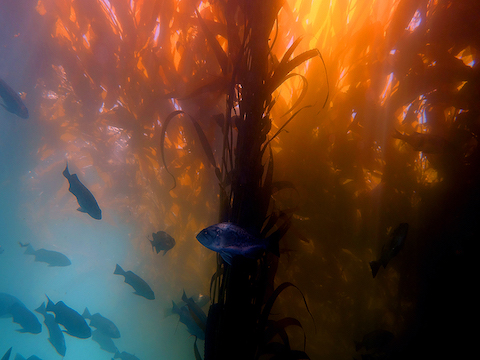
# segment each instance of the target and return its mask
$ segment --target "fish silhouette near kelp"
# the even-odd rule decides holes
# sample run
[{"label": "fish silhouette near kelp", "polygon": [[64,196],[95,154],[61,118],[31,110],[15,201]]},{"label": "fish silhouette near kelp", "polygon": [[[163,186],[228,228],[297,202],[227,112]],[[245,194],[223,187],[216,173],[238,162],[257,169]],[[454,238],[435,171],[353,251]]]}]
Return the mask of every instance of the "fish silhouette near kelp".
[{"label": "fish silhouette near kelp", "polygon": [[58,323],[55,320],[54,316],[46,312],[45,302],[43,302],[40,307],[34,310],[44,316],[44,323],[47,328],[49,333],[49,337],[48,339],[51,344],[55,349],[60,356],[65,356],[66,352],[66,346],[64,337],[63,332],[60,328]]},{"label": "fish silhouette near kelp", "polygon": [[107,336],[115,339],[121,337],[120,332],[114,323],[110,320],[104,317],[100,313],[96,313],[92,315],[86,307],[82,315],[86,319],[90,319],[90,326],[95,328]]},{"label": "fish silhouette near kelp", "polygon": [[248,258],[256,259],[260,257],[263,252],[269,251],[279,256],[278,239],[268,238],[260,239],[253,236],[242,228],[232,223],[224,222],[207,227],[198,233],[196,237],[200,243],[209,249],[220,253],[224,261],[230,265],[234,256],[241,255]]},{"label": "fish silhouette near kelp", "polygon": [[92,193],[85,186],[78,178],[77,174],[70,174],[68,168],[68,162],[65,169],[63,172],[63,176],[68,180],[69,184],[69,190],[77,199],[79,206],[78,211],[83,212],[89,214],[93,218],[97,220],[102,220],[102,213],[96,200]]},{"label": "fish silhouette near kelp", "polygon": [[55,304],[47,297],[48,301],[46,307],[46,312],[53,312],[55,315],[55,321],[59,324],[65,327],[66,333],[72,336],[83,339],[91,337],[91,330],[83,317],[77,312],[69,307],[62,301],[60,301]]},{"label": "fish silhouette near kelp", "polygon": [[25,250],[24,254],[29,255],[35,255],[35,262],[43,262],[47,263],[49,267],[57,266],[62,267],[71,265],[71,261],[62,253],[50,250],[42,249],[35,250],[29,243],[26,250]]},{"label": "fish silhouette near kelp", "polygon": [[401,223],[393,232],[388,242],[383,245],[379,259],[375,261],[372,261],[369,263],[372,271],[373,279],[376,275],[381,266],[386,267],[390,260],[396,256],[403,247],[408,231],[409,225],[406,223]]},{"label": "fish silhouette near kelp", "polygon": [[28,110],[18,93],[11,88],[4,80],[0,79],[0,96],[3,101],[3,105],[1,102],[0,105],[2,106],[9,112],[14,114],[20,117],[20,118],[27,119],[29,116]]},{"label": "fish silhouette near kelp", "polygon": [[165,255],[168,251],[174,247],[176,242],[174,238],[164,231],[159,231],[156,233],[152,233],[152,236],[153,240],[148,240],[151,242],[152,250],[152,251],[156,251],[157,255],[160,251],[164,251],[163,255]]},{"label": "fish silhouette near kelp", "polygon": [[138,295],[150,300],[154,300],[155,296],[153,291],[149,285],[140,277],[131,271],[125,271],[116,263],[116,268],[113,274],[124,276],[125,278],[124,282],[128,284],[133,287],[135,291],[134,294]]}]

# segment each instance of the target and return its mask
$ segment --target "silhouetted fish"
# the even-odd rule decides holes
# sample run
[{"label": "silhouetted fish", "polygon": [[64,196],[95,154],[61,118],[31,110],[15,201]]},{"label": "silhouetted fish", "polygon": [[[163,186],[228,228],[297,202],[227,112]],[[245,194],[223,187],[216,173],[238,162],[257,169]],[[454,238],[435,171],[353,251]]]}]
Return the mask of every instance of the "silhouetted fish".
[{"label": "silhouetted fish", "polygon": [[[210,297],[202,294],[199,294],[193,297],[190,297],[195,303],[198,307],[202,308],[204,306],[210,301]],[[165,318],[172,315],[173,313],[171,308],[169,308],[164,310],[164,318]],[[186,303],[182,301],[181,301],[177,303],[177,305],[180,309],[181,307],[186,305]]]},{"label": "silhouetted fish", "polygon": [[175,245],[175,239],[165,232],[163,231],[159,231],[156,233],[152,233],[152,236],[153,240],[149,240],[151,243],[152,247],[152,251],[156,250],[157,255],[160,251],[164,251],[163,255],[165,255],[166,254],[168,250],[172,249]]},{"label": "silhouetted fish", "polygon": [[59,252],[53,251],[51,250],[39,249],[35,251],[33,247],[29,244],[24,254],[31,255],[35,255],[35,262],[43,262],[47,263],[49,267],[58,266],[66,266],[71,265],[71,261],[63,254]]},{"label": "silhouetted fish", "polygon": [[268,238],[262,239],[256,238],[240,227],[231,223],[225,222],[210,226],[202,230],[196,237],[200,243],[209,249],[220,253],[225,262],[231,265],[233,256],[240,255],[250,258],[257,259],[264,251],[269,250],[279,257],[278,241],[273,241]]},{"label": "silhouetted fish", "polygon": [[12,348],[12,346],[4,355],[1,360],[9,360]]},{"label": "silhouetted fish", "polygon": [[115,353],[119,351],[118,350],[111,337],[108,336],[99,330],[97,329],[92,332],[92,339],[100,345],[100,348],[106,351],[111,353]]},{"label": "silhouetted fish", "polygon": [[135,356],[124,351],[122,353],[116,352],[114,356],[114,359],[121,358],[119,359],[126,360],[141,360]]},{"label": "silhouetted fish", "polygon": [[121,275],[125,277],[125,281],[124,282],[132,286],[135,290],[134,294],[144,297],[150,300],[154,300],[155,298],[154,293],[150,286],[141,278],[137,275],[130,271],[125,272],[117,263],[114,273],[115,274]]},{"label": "silhouetted fish", "polygon": [[199,339],[204,340],[205,338],[205,333],[195,321],[187,305],[181,306],[183,307],[178,307],[172,299],[172,313],[180,315],[180,322],[186,325],[187,329],[190,334],[195,336]]},{"label": "silhouetted fish", "polygon": [[65,169],[63,172],[64,177],[68,180],[69,184],[69,191],[75,196],[80,207],[77,210],[81,212],[87,213],[93,218],[98,220],[102,220],[102,214],[97,202],[95,198],[91,192],[81,183],[76,174],[70,174],[68,168],[68,162]]},{"label": "silhouetted fish", "polygon": [[110,320],[104,317],[98,313],[91,315],[87,307],[85,309],[82,315],[85,319],[90,319],[90,327],[94,327],[105,335],[111,338],[120,338],[120,333],[118,329],[114,323]]},{"label": "silhouetted fish", "polygon": [[29,243],[24,243],[26,244],[19,242],[20,246],[23,247],[27,247],[31,244]]},{"label": "silhouetted fish", "polygon": [[23,333],[26,332],[37,334],[41,332],[41,324],[33,313],[29,310],[26,307],[19,299],[12,295],[4,293],[0,293],[0,317],[13,317],[13,322],[17,323],[23,328],[16,331]]},{"label": "silhouetted fish", "polygon": [[48,339],[51,344],[61,356],[65,356],[66,350],[66,346],[64,337],[63,333],[58,324],[55,320],[54,316],[46,312],[45,303],[43,302],[41,306],[34,310],[44,316],[44,323],[48,329],[49,335]]},{"label": "silhouetted fish", "polygon": [[9,112],[14,114],[26,120],[29,116],[28,110],[18,93],[11,88],[8,84],[6,84],[4,80],[0,79],[0,96],[3,100],[3,104],[0,104],[2,106]]},{"label": "silhouetted fish", "polygon": [[66,329],[66,333],[72,336],[80,338],[89,338],[91,335],[91,329],[87,324],[85,320],[80,314],[63,303],[63,301],[60,301],[55,304],[47,297],[48,301],[46,307],[46,311],[55,313],[55,321],[59,324],[63,325]]},{"label": "silhouetted fish", "polygon": [[394,258],[403,247],[407,234],[409,226],[407,223],[401,223],[394,231],[391,236],[388,242],[383,245],[380,257],[377,261],[373,261],[369,262],[372,272],[373,277],[374,279],[381,265],[385,268],[391,259]]}]

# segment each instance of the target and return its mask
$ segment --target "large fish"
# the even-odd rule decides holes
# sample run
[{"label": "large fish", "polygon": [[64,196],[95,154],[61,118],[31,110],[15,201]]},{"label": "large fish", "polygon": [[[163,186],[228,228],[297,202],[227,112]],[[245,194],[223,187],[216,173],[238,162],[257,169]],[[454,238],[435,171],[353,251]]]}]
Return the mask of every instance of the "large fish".
[{"label": "large fish", "polygon": [[118,350],[111,337],[108,336],[99,330],[97,329],[92,332],[92,340],[96,342],[100,345],[100,348],[106,351],[111,353],[115,353],[119,351]]},{"label": "large fish", "polygon": [[114,359],[121,358],[119,359],[126,360],[141,360],[135,356],[124,351],[121,353],[120,353],[117,351],[114,356]]},{"label": "large fish", "polygon": [[71,261],[62,253],[50,250],[40,249],[36,250],[30,245],[28,245],[26,250],[25,250],[24,254],[31,255],[35,255],[35,262],[43,262],[47,263],[49,267],[58,266],[67,266],[71,265]]},{"label": "large fish", "polygon": [[63,333],[58,324],[55,320],[54,316],[46,312],[45,303],[44,301],[39,308],[34,310],[44,316],[44,323],[48,329],[49,335],[48,339],[51,344],[55,349],[60,356],[65,356],[66,350],[66,346],[64,337]]},{"label": "large fish", "polygon": [[401,223],[393,232],[388,242],[383,245],[381,252],[380,259],[373,261],[369,262],[372,272],[373,277],[374,279],[381,265],[386,269],[386,267],[390,260],[396,256],[403,247],[408,231],[409,225],[406,223]]},{"label": "large fish", "polygon": [[63,172],[64,177],[68,180],[69,184],[69,190],[77,199],[79,206],[78,211],[82,212],[87,213],[93,218],[97,220],[102,220],[102,213],[95,198],[91,192],[81,183],[76,174],[70,174],[68,168],[68,162],[65,169]]},{"label": "large fish", "polygon": [[187,305],[180,307],[172,300],[172,313],[180,315],[180,322],[186,325],[189,333],[194,336],[201,340],[205,340],[205,331],[197,323],[193,317]]},{"label": "large fish", "polygon": [[207,227],[198,233],[196,237],[200,243],[209,249],[220,253],[224,261],[231,265],[233,257],[239,255],[254,259],[259,258],[264,251],[270,251],[279,257],[278,241],[268,238],[260,239],[253,236],[242,228],[232,223],[224,222]]},{"label": "large fish", "polygon": [[1,360],[9,360],[12,348],[11,346],[11,348],[7,350],[7,351],[4,355]]},{"label": "large fish", "polygon": [[98,313],[91,315],[87,307],[85,309],[82,315],[85,319],[91,320],[89,326],[94,327],[105,335],[111,338],[120,338],[120,333],[118,329],[114,323],[110,320],[104,317]]},{"label": "large fish", "polygon": [[26,307],[20,300],[12,295],[4,293],[0,293],[0,317],[13,317],[13,322],[17,323],[23,328],[16,331],[23,333],[26,332],[37,334],[41,332],[41,324],[33,313],[29,310]]},{"label": "large fish", "polygon": [[66,333],[72,336],[84,339],[85,338],[89,338],[91,335],[91,330],[85,320],[80,314],[63,303],[63,301],[60,301],[55,304],[47,297],[48,301],[46,307],[46,311],[55,313],[55,321],[59,324],[64,326],[66,330]]},{"label": "large fish", "polygon": [[165,255],[166,254],[168,250],[172,249],[175,245],[175,239],[167,233],[163,231],[159,231],[156,233],[152,233],[152,236],[153,240],[149,240],[151,243],[152,247],[152,251],[156,250],[157,255],[160,251],[164,251],[163,255]]},{"label": "large fish", "polygon": [[135,290],[134,294],[144,297],[150,300],[154,300],[155,296],[153,291],[149,285],[141,278],[137,275],[130,271],[125,272],[117,263],[115,268],[114,274],[120,275],[125,277],[124,282],[132,286]]},{"label": "large fish", "polygon": [[0,79],[0,96],[3,100],[3,104],[0,103],[0,105],[4,107],[7,111],[16,115],[26,120],[29,116],[28,110],[18,93],[11,88],[8,84],[6,84],[4,80]]}]

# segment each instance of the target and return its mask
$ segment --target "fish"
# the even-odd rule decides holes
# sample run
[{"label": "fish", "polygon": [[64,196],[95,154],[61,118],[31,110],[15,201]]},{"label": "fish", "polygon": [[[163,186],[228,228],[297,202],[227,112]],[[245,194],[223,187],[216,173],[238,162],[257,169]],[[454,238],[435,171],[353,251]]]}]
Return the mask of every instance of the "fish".
[{"label": "fish", "polygon": [[205,313],[195,302],[192,297],[188,298],[186,295],[185,291],[183,291],[182,299],[186,304],[189,310],[192,317],[199,327],[204,331],[205,331],[206,321],[207,323],[207,317]]},{"label": "fish", "polygon": [[35,255],[35,262],[43,262],[47,263],[49,267],[57,266],[62,267],[71,265],[71,261],[62,253],[50,250],[40,249],[36,250],[29,244],[25,250],[24,254],[29,255]]},{"label": "fish", "polygon": [[124,351],[120,353],[120,352],[117,351],[115,354],[113,359],[115,359],[119,358],[123,360],[141,360],[135,356]]},{"label": "fish", "polygon": [[153,240],[149,240],[151,243],[152,247],[152,251],[156,251],[157,255],[160,251],[164,251],[163,255],[164,255],[171,249],[175,246],[175,239],[165,232],[163,231],[159,231],[156,233],[152,233],[152,236]]},{"label": "fish", "polygon": [[3,100],[3,104],[0,103],[0,105],[4,107],[7,111],[16,115],[24,119],[28,119],[29,115],[28,110],[18,93],[11,88],[4,80],[0,78],[0,96]]},{"label": "fish", "polygon": [[77,199],[79,206],[78,211],[86,213],[90,215],[93,219],[100,220],[102,219],[102,213],[96,200],[93,194],[81,183],[76,174],[70,174],[68,168],[68,162],[65,169],[63,172],[63,176],[68,180],[69,184],[69,190]]},{"label": "fish", "polygon": [[115,353],[118,352],[118,349],[114,343],[111,337],[108,336],[101,331],[97,329],[92,332],[92,340],[96,342],[100,345],[100,348],[106,351],[111,353]]},{"label": "fish", "polygon": [[398,130],[395,130],[393,137],[401,140],[407,143],[416,151],[421,151],[425,153],[435,154],[442,153],[446,152],[449,148],[451,144],[446,140],[442,137],[431,134],[414,132],[409,135],[400,133]]},{"label": "fish", "polygon": [[23,333],[26,332],[37,334],[41,332],[41,325],[36,316],[32,313],[26,307],[19,299],[12,295],[5,293],[0,293],[0,318],[13,317],[13,322],[18,324],[23,328],[16,331]]},{"label": "fish", "polygon": [[394,339],[394,334],[389,331],[385,330],[376,330],[364,335],[362,341],[355,343],[356,351],[360,350],[364,347],[368,352],[372,349],[382,350]]},{"label": "fish", "polygon": [[[210,297],[202,294],[199,294],[195,296],[190,298],[194,301],[197,306],[201,308],[205,306],[210,300]],[[172,315],[173,313],[171,308],[169,308],[164,310],[164,318],[165,318]],[[178,307],[182,307],[182,306],[186,305],[186,303],[182,301],[181,301],[177,303]]]},{"label": "fish", "polygon": [[16,302],[10,307],[9,311],[13,318],[13,322],[18,324],[23,328],[15,331],[22,333],[28,332],[34,334],[38,334],[42,331],[42,327],[40,322],[39,322],[37,317],[20,302]]},{"label": "fish", "polygon": [[115,268],[114,274],[120,275],[125,277],[124,282],[128,284],[133,287],[135,291],[134,294],[144,297],[150,300],[154,300],[155,296],[153,291],[149,285],[141,278],[137,275],[131,271],[124,271],[117,263]]},{"label": "fish", "polygon": [[90,319],[90,326],[95,328],[105,335],[111,338],[120,338],[120,333],[118,329],[114,323],[110,320],[104,317],[98,313],[91,315],[87,307],[85,309],[82,315],[85,319]]},{"label": "fish", "polygon": [[197,337],[198,339],[203,340],[205,339],[205,331],[197,324],[192,315],[187,305],[180,307],[172,300],[172,311],[174,314],[178,314],[180,318],[180,322],[187,326],[187,329],[190,334]]},{"label": "fish", "polygon": [[60,356],[65,356],[66,352],[66,346],[64,337],[63,333],[58,324],[55,320],[54,316],[46,312],[45,303],[44,301],[35,311],[43,315],[44,317],[44,323],[47,328],[49,333],[49,337],[48,339],[51,344],[55,349]]},{"label": "fish", "polygon": [[269,251],[279,256],[278,239],[268,238],[260,239],[252,235],[242,228],[230,222],[225,222],[212,225],[200,231],[196,237],[199,242],[206,247],[211,250],[219,252],[225,262],[231,265],[234,256],[241,255],[248,258],[258,259],[264,251]]},{"label": "fish", "polygon": [[20,246],[23,247],[27,247],[31,244],[29,243],[25,243],[25,244],[21,242],[19,242]]},{"label": "fish", "polygon": [[409,225],[406,223],[401,223],[393,232],[388,242],[384,244],[382,248],[380,257],[378,260],[369,262],[371,269],[373,277],[374,279],[381,266],[386,267],[390,260],[396,256],[403,247],[408,231]]},{"label": "fish", "polygon": [[13,347],[9,348],[2,358],[1,360],[9,360],[12,348]]},{"label": "fish", "polygon": [[66,330],[65,332],[71,336],[84,339],[91,337],[91,330],[85,320],[80,314],[63,303],[63,301],[60,301],[55,304],[47,297],[48,301],[46,307],[46,311],[55,313],[55,321],[59,324],[63,326]]}]

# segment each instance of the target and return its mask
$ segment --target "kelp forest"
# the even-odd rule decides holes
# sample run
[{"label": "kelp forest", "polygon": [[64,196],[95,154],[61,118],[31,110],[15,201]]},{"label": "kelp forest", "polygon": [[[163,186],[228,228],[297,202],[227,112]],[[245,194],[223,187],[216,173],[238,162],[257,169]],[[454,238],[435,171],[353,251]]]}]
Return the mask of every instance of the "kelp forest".
[{"label": "kelp forest", "polygon": [[[184,292],[199,291],[211,299],[203,310],[187,300],[187,314],[205,337],[187,333],[182,324],[157,322],[160,336],[151,328],[137,348],[152,348],[158,359],[181,359],[184,355],[162,354],[162,333],[174,336],[171,342],[188,349],[188,359],[205,360],[244,359],[411,359],[447,357],[462,358],[473,350],[473,331],[467,326],[473,303],[473,242],[479,238],[480,130],[480,1],[474,0],[100,0],[4,0],[0,19],[15,19],[9,27],[0,25],[1,56],[0,77],[14,85],[29,111],[29,119],[5,118],[1,122],[36,129],[28,174],[21,177],[22,197],[19,208],[26,225],[40,238],[54,239],[52,224],[60,224],[68,209],[76,208],[62,172],[67,164],[90,189],[103,211],[102,223],[126,227],[129,266],[157,289],[151,314],[162,314]],[[227,243],[216,249],[199,242],[197,233],[216,224],[235,225],[244,232],[225,237]],[[175,238],[175,248],[157,256],[146,237],[162,229]],[[95,246],[79,247],[80,252],[95,254]],[[19,62],[25,69],[20,73],[10,70]],[[258,252],[247,247],[263,245]]]}]

